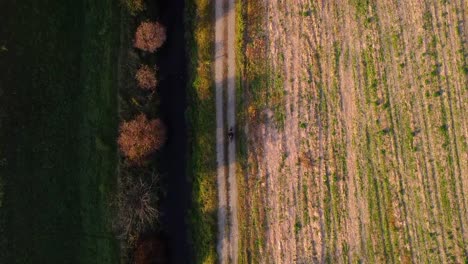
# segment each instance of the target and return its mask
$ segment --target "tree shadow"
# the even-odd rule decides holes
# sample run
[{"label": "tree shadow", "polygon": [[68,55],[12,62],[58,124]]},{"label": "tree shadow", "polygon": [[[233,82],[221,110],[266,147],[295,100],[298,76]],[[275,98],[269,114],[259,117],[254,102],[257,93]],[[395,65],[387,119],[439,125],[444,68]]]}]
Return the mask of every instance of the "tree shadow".
[{"label": "tree shadow", "polygon": [[231,4],[229,1],[222,1],[223,3],[222,7],[219,9],[217,9],[216,1],[213,1],[213,6],[215,18],[216,21],[222,19],[226,18],[226,17],[229,13],[231,11],[235,9],[235,5],[234,0]]}]

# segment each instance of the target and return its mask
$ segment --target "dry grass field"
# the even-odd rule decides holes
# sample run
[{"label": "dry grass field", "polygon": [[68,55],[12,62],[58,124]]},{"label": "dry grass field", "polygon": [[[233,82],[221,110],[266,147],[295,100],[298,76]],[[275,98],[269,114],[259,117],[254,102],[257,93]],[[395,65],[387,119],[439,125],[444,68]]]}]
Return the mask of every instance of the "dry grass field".
[{"label": "dry grass field", "polygon": [[243,0],[238,7],[239,25],[243,25],[238,50],[241,93],[238,100],[243,102],[239,116],[246,141],[239,142],[239,197],[240,263],[467,263],[468,259],[468,31],[468,3],[463,0],[342,0],[320,1],[292,0]]}]

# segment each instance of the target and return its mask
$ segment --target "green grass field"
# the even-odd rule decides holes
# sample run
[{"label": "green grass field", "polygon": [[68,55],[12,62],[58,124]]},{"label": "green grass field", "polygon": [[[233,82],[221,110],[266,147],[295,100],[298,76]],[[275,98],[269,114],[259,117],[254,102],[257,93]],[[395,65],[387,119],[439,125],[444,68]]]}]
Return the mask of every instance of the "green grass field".
[{"label": "green grass field", "polygon": [[0,16],[2,20],[0,35],[0,182],[4,185],[0,211],[0,238],[0,263],[119,263],[118,243],[111,231],[110,198],[115,186],[117,157],[115,141],[118,123],[117,102],[117,80],[120,8],[117,1],[26,1],[4,1],[0,2]]}]

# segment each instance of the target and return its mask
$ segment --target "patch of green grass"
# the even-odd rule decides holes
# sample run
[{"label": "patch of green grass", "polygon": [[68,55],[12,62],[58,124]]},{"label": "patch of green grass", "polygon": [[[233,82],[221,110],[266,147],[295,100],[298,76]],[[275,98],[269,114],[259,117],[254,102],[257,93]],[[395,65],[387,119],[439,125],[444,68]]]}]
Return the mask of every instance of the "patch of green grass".
[{"label": "patch of green grass", "polygon": [[20,3],[9,1],[0,3],[0,15],[5,19],[0,33],[8,49],[0,54],[1,73],[0,87],[4,88],[0,103],[2,107],[0,141],[4,163],[0,168],[0,174],[5,185],[3,202],[0,217],[2,225],[0,236],[3,240],[0,246],[0,263],[119,263],[119,245],[111,229],[112,211],[109,205],[116,184],[117,156],[116,140],[118,120],[117,103],[117,73],[119,41],[119,3],[111,0],[66,2],[58,1],[40,2],[27,0]]},{"label": "patch of green grass", "polygon": [[190,98],[188,116],[190,124],[190,158],[188,166],[193,185],[192,194],[192,207],[190,213],[191,240],[195,263],[216,263],[217,259],[216,250],[217,218],[216,162],[215,139],[216,128],[215,117],[214,87],[212,77],[211,62],[213,58],[214,22],[212,1],[206,0],[192,0],[187,2],[186,14],[187,22],[188,53],[190,58],[190,65],[188,93]]},{"label": "patch of green grass", "polygon": [[302,224],[299,219],[296,219],[296,221],[294,227],[295,233],[297,237],[298,234],[301,230],[303,226],[302,225]]},{"label": "patch of green grass", "polygon": [[280,129],[284,129],[285,112],[285,108],[284,97],[285,93],[284,86],[284,81],[282,73],[278,73],[271,77],[270,83],[271,91],[268,92],[268,104],[272,109],[274,113],[274,119],[276,126]]},{"label": "patch of green grass", "polygon": [[351,3],[355,6],[356,10],[356,15],[359,17],[364,17],[367,15],[369,8],[369,0],[352,0]]}]

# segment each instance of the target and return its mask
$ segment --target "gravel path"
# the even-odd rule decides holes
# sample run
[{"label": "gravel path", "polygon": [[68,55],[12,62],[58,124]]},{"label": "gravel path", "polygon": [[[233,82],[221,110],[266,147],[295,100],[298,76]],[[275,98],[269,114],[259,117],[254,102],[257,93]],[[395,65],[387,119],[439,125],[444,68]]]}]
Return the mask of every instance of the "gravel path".
[{"label": "gravel path", "polygon": [[235,46],[235,15],[234,0],[217,0],[215,6],[215,14],[216,18],[215,31],[215,74],[216,96],[216,113],[217,131],[216,135],[217,149],[217,160],[218,166],[217,170],[218,192],[218,243],[217,250],[220,263],[237,263],[238,239],[237,198],[237,186],[235,168],[235,136],[233,140],[227,139],[227,132],[229,128],[235,129],[235,54],[234,50]]}]

